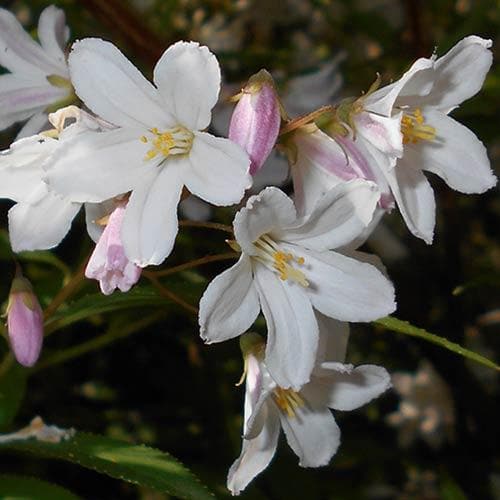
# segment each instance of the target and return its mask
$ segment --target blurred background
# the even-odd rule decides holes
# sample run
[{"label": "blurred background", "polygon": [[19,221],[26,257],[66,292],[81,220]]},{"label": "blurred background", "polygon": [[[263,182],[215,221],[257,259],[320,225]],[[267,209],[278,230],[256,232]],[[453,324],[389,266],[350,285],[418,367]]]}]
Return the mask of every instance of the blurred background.
[{"label": "blurred background", "polygon": [[[1,1],[0,6],[10,9],[34,36],[40,11],[52,2],[65,10],[73,40],[93,35],[113,41],[148,76],[165,47],[178,40],[196,40],[209,46],[221,62],[225,84],[221,95],[225,98],[238,91],[248,77],[264,67],[275,76],[292,116],[367,90],[379,71],[385,84],[396,78],[418,57],[444,53],[468,33],[492,39],[495,58],[499,56],[500,8],[499,0],[208,0],[67,0],[41,1]],[[197,319],[166,300],[161,308],[146,304],[109,314],[95,315],[47,338],[42,360],[29,377],[18,415],[3,431],[25,426],[34,415],[42,415],[47,422],[146,444],[168,451],[188,465],[219,497],[229,496],[224,484],[228,468],[240,452],[244,387],[235,387],[243,369],[237,341],[205,347],[197,336]],[[352,327],[348,362],[383,364],[394,376],[394,389],[360,411],[335,414],[343,435],[341,448],[328,467],[312,470],[301,469],[284,439],[272,464],[241,496],[251,499],[493,499],[500,499],[500,461],[498,453],[498,374],[429,343],[365,325]],[[500,200],[497,187],[483,195],[465,196],[450,190],[439,178],[431,177],[438,204],[435,244],[431,247],[410,235],[395,210],[368,242],[365,249],[381,256],[396,286],[398,302],[397,316],[494,359],[500,344]],[[166,496],[115,480],[74,465],[3,452],[0,456],[0,473],[12,472],[49,479],[88,499],[160,499]],[[500,67],[494,63],[481,93],[452,113],[484,141],[498,176],[500,157]],[[222,235],[204,229],[183,228],[167,267],[209,254],[227,252]],[[216,263],[165,278],[165,284],[189,304],[195,305],[208,282],[228,264]],[[92,249],[82,217],[76,220],[70,234],[53,253],[74,272]],[[60,268],[29,260],[22,263],[44,306],[50,302],[64,281]],[[1,201],[0,298],[6,301],[14,269],[5,229],[10,202]],[[147,325],[101,348],[84,353],[70,350],[111,328],[124,329],[141,318]],[[185,208],[184,217],[207,218],[230,224],[234,212],[229,209],[210,211],[195,203]],[[214,129],[224,136],[232,106],[223,100],[214,114]],[[98,293],[96,282],[85,282],[77,297]],[[14,128],[0,135],[0,145],[6,149],[17,133]],[[24,376],[17,373],[18,387],[24,387]],[[8,352],[7,344],[0,340],[0,352]],[[257,322],[256,329],[264,332],[264,322]]]}]

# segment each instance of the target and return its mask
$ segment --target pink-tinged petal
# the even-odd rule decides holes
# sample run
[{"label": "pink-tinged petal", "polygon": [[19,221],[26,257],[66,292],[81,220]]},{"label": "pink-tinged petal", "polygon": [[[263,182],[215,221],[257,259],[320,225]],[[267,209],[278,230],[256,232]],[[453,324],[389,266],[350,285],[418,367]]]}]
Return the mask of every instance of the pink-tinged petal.
[{"label": "pink-tinged petal", "polygon": [[199,316],[200,334],[206,343],[212,343],[228,340],[244,333],[255,321],[260,310],[257,292],[253,282],[251,262],[248,256],[243,253],[237,263],[215,278],[206,289],[200,301],[199,310]]},{"label": "pink-tinged petal", "polygon": [[126,203],[119,203],[109,217],[108,222],[90,258],[85,271],[85,277],[98,280],[103,294],[108,295],[112,293],[117,288],[126,293],[139,280],[141,273],[141,268],[137,266],[126,257],[121,238],[121,229],[123,220],[125,213]]},{"label": "pink-tinged petal", "polygon": [[16,136],[16,140],[29,137],[39,133],[41,131],[45,130],[49,128],[49,123],[47,114],[43,111],[32,116],[22,127]]},{"label": "pink-tinged petal", "polygon": [[398,161],[397,167],[386,173],[386,177],[397,203],[398,207],[409,230],[416,236],[424,240],[427,244],[431,244],[433,239],[435,223],[435,201],[433,189],[423,173],[420,169],[423,166],[419,163],[414,163],[414,159],[410,148],[407,147],[404,157]]},{"label": "pink-tinged petal", "polygon": [[91,239],[96,243],[98,242],[104,230],[104,226],[97,222],[110,214],[116,206],[116,202],[112,200],[100,203],[85,203],[85,218],[87,231]]},{"label": "pink-tinged petal", "polygon": [[280,421],[277,409],[273,405],[269,404],[266,422],[258,436],[252,439],[243,439],[243,444],[241,453],[239,457],[232,465],[228,473],[227,486],[233,495],[239,495],[255,477],[265,469],[271,461],[276,451],[280,430]]},{"label": "pink-tinged petal", "polygon": [[408,145],[406,151],[411,150],[411,159],[405,151],[405,159],[409,164],[418,165],[423,169],[439,175],[451,188],[464,193],[482,193],[496,185],[497,179],[491,168],[486,148],[473,132],[450,117],[436,110],[428,109],[425,113],[426,123],[435,128],[437,137],[431,141],[422,141],[415,145]]},{"label": "pink-tinged petal", "polygon": [[189,191],[208,202],[218,206],[224,206],[238,203],[242,198],[245,192],[252,184],[252,179],[248,173],[249,159],[245,152],[237,145],[227,139],[215,137],[207,133],[197,132],[194,138],[191,151],[187,157],[190,166],[183,173],[183,181]]},{"label": "pink-tinged petal", "polygon": [[10,345],[17,361],[23,366],[30,367],[34,365],[38,359],[41,351],[43,340],[43,313],[37,298],[33,291],[30,282],[19,274],[13,281],[9,298],[9,303],[7,309],[7,327]]},{"label": "pink-tinged petal", "polygon": [[290,225],[296,220],[296,211],[292,200],[277,188],[270,187],[265,189],[260,193],[249,198],[245,207],[240,210],[236,215],[233,223],[236,240],[246,254],[251,255],[256,254],[256,250],[253,244],[261,235],[272,232],[273,229],[278,229],[281,227]]},{"label": "pink-tinged petal", "polygon": [[175,124],[168,112],[164,111],[156,89],[124,55],[118,48],[109,42],[93,38],[88,38],[74,43],[69,58],[69,63],[71,78],[77,94],[89,109],[104,119],[116,125],[124,127],[136,127],[148,129],[155,127],[161,130]]},{"label": "pink-tinged petal", "polygon": [[64,11],[52,5],[50,5],[42,11],[39,19],[38,28],[38,36],[41,45],[45,52],[55,61],[59,62],[61,67],[59,75],[64,76],[69,76],[64,50],[69,38],[69,29],[67,26]]},{"label": "pink-tinged petal", "polygon": [[[361,135],[374,146],[385,154],[394,156],[401,157],[403,153],[403,137],[401,131],[401,121],[402,113],[396,113],[389,117],[376,115],[372,113],[363,112],[355,116],[355,123],[356,132]],[[345,140],[340,139],[343,145]],[[370,179],[367,175],[365,178]]]},{"label": "pink-tinged petal", "polygon": [[159,265],[169,255],[172,250],[178,230],[177,206],[179,202],[182,189],[181,170],[187,168],[186,159],[172,157],[167,164],[158,171],[144,172],[142,182],[135,185],[127,207],[123,223],[121,235],[127,257],[138,266]]},{"label": "pink-tinged petal", "polygon": [[271,375],[278,385],[284,388],[292,387],[296,390],[309,381],[315,360],[318,342],[318,325],[309,298],[301,285],[281,280],[278,275],[269,270],[261,264],[255,264],[254,269],[254,277],[263,314],[266,320],[268,332],[268,339],[265,357],[265,363]]},{"label": "pink-tinged petal", "polygon": [[281,119],[278,99],[273,86],[269,83],[262,83],[257,90],[249,89],[243,91],[242,95],[235,108],[231,119],[228,138],[240,145],[248,154],[251,160],[250,174],[254,175],[259,171],[271,152],[277,140],[280,127]]},{"label": "pink-tinged petal", "polygon": [[208,48],[195,42],[177,42],[166,50],[156,65],[154,72],[154,81],[163,100],[163,105],[175,119],[177,123],[193,131],[206,129],[211,122],[211,111],[217,101],[220,89],[221,77],[219,65],[215,57]]}]

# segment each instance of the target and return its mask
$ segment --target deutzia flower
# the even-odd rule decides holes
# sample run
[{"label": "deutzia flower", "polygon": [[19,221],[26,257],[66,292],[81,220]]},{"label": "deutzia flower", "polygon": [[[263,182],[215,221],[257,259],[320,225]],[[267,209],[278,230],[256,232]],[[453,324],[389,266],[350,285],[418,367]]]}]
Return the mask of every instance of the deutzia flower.
[{"label": "deutzia flower", "polygon": [[252,181],[248,173],[249,158],[240,147],[227,139],[215,137],[203,131],[210,123],[212,109],[218,98],[220,83],[220,68],[214,55],[194,42],[179,42],[168,48],[158,62],[154,70],[155,87],[136,69],[113,44],[97,39],[85,39],[74,44],[69,59],[71,75],[77,94],[94,113],[117,126],[115,130],[103,133],[85,134],[75,138],[59,151],[53,167],[47,174],[47,181],[53,189],[76,202],[100,202],[131,191],[122,226],[121,235],[127,257],[141,267],[162,262],[171,252],[178,229],[177,207],[184,185],[192,193],[214,205],[229,205],[239,202]]},{"label": "deutzia flower", "polygon": [[359,180],[337,186],[323,197],[309,216],[298,218],[293,201],[277,188],[270,187],[248,200],[246,207],[238,212],[233,223],[236,242],[229,243],[242,251],[239,261],[212,281],[201,299],[199,318],[201,336],[208,343],[224,341],[242,334],[252,325],[261,309],[266,319],[268,330],[266,365],[279,386],[296,388],[308,382],[316,355],[318,340],[318,326],[314,309],[329,317],[347,321],[370,321],[390,313],[395,309],[393,285],[372,265],[327,249],[344,247],[352,242],[370,222],[380,194],[374,184]]},{"label": "deutzia flower", "polygon": [[40,15],[38,27],[38,36],[40,44],[36,43],[24,30],[13,14],[4,9],[0,9],[0,65],[6,68],[11,73],[0,75],[0,129],[4,129],[17,122],[29,120],[21,131],[18,137],[25,137],[36,133],[43,128],[47,121],[47,112],[64,106],[71,103],[75,97],[69,76],[64,50],[69,37],[69,30],[65,23],[65,13],[54,6],[49,6]]},{"label": "deutzia flower", "polygon": [[[362,365],[358,367],[343,363],[342,354],[317,363],[310,382],[297,391],[280,387],[269,372],[264,361],[264,341],[256,334],[247,334],[241,338],[245,359],[246,383],[243,444],[241,454],[229,470],[227,484],[233,495],[237,495],[261,472],[268,466],[276,451],[281,428],[284,432],[288,443],[297,456],[301,467],[320,467],[328,464],[340,445],[340,431],[330,410],[350,411],[360,407],[377,397],[390,387],[390,376],[384,368],[373,365]],[[338,324],[337,331],[325,332],[330,337],[340,335],[339,343],[347,325]]]}]

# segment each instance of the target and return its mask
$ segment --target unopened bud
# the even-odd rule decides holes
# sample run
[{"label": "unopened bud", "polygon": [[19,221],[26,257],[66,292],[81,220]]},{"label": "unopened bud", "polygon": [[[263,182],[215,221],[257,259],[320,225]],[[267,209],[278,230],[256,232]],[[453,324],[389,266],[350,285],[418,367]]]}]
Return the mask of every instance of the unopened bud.
[{"label": "unopened bud", "polygon": [[248,154],[251,161],[249,174],[254,175],[260,169],[271,152],[277,140],[281,122],[280,105],[271,75],[266,70],[262,70],[250,78],[248,83],[239,96],[239,100],[234,110],[229,127],[229,139],[240,145]]},{"label": "unopened bud", "polygon": [[41,351],[43,340],[43,313],[37,298],[34,293],[30,282],[19,273],[14,279],[12,283],[7,310],[7,326],[10,345],[16,359],[23,366],[30,367],[34,365],[38,359]]}]

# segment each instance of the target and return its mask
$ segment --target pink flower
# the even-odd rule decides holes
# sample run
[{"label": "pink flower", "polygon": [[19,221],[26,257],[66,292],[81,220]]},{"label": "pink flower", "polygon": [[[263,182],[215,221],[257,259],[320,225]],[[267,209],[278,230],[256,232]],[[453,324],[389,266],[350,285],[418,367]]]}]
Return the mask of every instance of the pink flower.
[{"label": "pink flower", "polygon": [[109,217],[108,222],[98,241],[86,268],[85,277],[98,280],[103,294],[110,295],[117,287],[123,292],[127,292],[139,279],[141,272],[141,268],[133,263],[126,257],[120,234],[127,203],[122,203],[118,204]]},{"label": "pink flower", "polygon": [[229,139],[241,146],[247,153],[251,159],[250,174],[255,175],[260,169],[271,152],[278,137],[281,119],[279,102],[271,75],[266,70],[262,70],[250,78],[248,84],[242,91],[232,116],[229,129]]},{"label": "pink flower", "polygon": [[12,283],[7,310],[7,326],[9,339],[12,350],[17,361],[23,366],[30,367],[34,365],[38,359],[41,351],[43,340],[43,313],[37,298],[34,293],[30,282],[18,272]]}]

